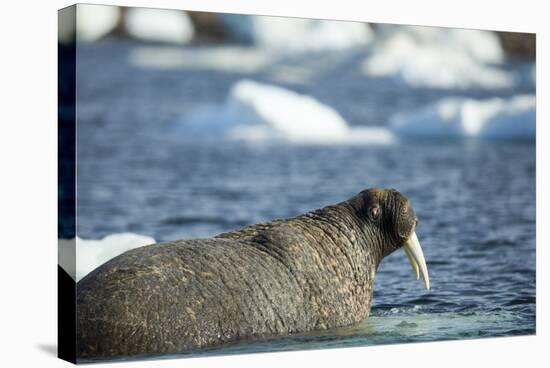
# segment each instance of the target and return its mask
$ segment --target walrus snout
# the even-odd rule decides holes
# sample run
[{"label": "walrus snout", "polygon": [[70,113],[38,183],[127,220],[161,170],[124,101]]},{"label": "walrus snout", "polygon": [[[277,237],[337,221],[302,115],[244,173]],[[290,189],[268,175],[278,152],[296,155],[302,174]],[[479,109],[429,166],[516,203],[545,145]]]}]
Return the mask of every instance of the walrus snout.
[{"label": "walrus snout", "polygon": [[399,208],[396,221],[398,234],[403,241],[402,246],[414,271],[417,281],[422,273],[426,289],[430,290],[430,284],[428,270],[422,248],[416,234],[416,229],[418,222],[418,218],[410,200],[397,191],[395,190],[391,190],[392,194],[396,197],[397,207]]}]

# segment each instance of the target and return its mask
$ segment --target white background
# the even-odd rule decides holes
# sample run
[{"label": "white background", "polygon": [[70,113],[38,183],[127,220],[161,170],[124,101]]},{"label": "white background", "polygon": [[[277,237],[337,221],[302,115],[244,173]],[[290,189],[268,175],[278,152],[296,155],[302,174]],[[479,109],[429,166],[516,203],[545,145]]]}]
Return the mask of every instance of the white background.
[{"label": "white background", "polygon": [[[3,1],[0,13],[0,118],[0,240],[0,365],[4,367],[28,366],[33,367],[70,366],[56,357],[57,197],[57,118],[56,114],[57,50],[57,9],[72,4],[68,1]],[[548,284],[548,198],[548,148],[547,108],[542,102],[550,102],[546,90],[548,57],[549,21],[545,1],[522,0],[509,4],[504,1],[475,0],[417,0],[347,1],[264,0],[260,1],[232,0],[206,1],[175,0],[143,1],[108,1],[109,4],[295,16],[394,23],[464,27],[500,30],[537,32],[537,256],[537,336],[475,340],[456,342],[414,344],[301,352],[242,355],[237,356],[122,363],[125,367],[179,366],[196,367],[323,366],[378,366],[475,367],[479,366],[518,367],[542,366],[550,360]]]}]

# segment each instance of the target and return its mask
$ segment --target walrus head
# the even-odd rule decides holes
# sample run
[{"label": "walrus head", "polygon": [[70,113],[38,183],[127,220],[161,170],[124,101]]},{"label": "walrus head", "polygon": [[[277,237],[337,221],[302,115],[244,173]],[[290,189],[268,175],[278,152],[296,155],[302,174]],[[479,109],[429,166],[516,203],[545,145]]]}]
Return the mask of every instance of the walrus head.
[{"label": "walrus head", "polygon": [[381,239],[380,243],[383,258],[398,249],[403,248],[406,255],[410,262],[417,279],[422,274],[426,288],[430,288],[429,276],[423,252],[419,241],[416,234],[416,228],[418,219],[410,201],[395,189],[386,189],[372,188],[363,191],[353,199],[352,205],[361,220],[367,223],[368,227],[375,237]]}]

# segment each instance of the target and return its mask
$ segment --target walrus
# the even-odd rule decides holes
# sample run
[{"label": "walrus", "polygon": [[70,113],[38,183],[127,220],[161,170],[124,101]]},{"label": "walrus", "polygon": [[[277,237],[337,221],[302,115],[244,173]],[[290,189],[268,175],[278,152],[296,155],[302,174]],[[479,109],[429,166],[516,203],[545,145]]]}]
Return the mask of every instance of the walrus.
[{"label": "walrus", "polygon": [[429,276],[422,249],[416,235],[417,217],[410,201],[395,189],[366,189],[346,201],[291,218],[253,225],[210,238],[181,240],[150,245],[128,251],[114,258],[89,274],[77,284],[77,357],[106,357],[183,352],[222,344],[352,325],[368,318],[372,302],[375,273],[383,258],[403,247],[417,278],[422,274],[427,289],[429,289]]}]

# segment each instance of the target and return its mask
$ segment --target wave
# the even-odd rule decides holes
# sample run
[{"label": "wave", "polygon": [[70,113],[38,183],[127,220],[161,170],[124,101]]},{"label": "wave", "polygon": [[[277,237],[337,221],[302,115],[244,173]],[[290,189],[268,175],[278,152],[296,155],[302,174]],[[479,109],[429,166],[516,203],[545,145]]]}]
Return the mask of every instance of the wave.
[{"label": "wave", "polygon": [[427,27],[403,26],[388,25],[381,26],[373,43],[370,56],[365,60],[361,67],[365,74],[376,77],[387,76],[395,76],[411,86],[418,87],[449,88],[449,89],[484,88],[492,89],[511,88],[517,81],[514,75],[497,67],[504,59],[504,53],[495,33],[486,31]]},{"label": "wave", "polygon": [[344,144],[358,144],[362,143],[387,144],[392,142],[393,136],[387,129],[380,127],[350,127],[337,111],[331,107],[323,104],[311,96],[300,94],[281,87],[256,82],[249,80],[241,80],[232,87],[224,104],[205,106],[194,111],[184,116],[180,126],[191,134],[201,136],[215,136],[238,140],[257,141],[272,139],[301,143]]},{"label": "wave", "polygon": [[390,119],[390,127],[394,134],[401,138],[455,139],[472,138],[477,138],[495,140],[534,140],[536,136],[536,100],[535,95],[520,95],[509,98],[494,98],[483,100],[477,100],[466,98],[445,98],[434,104],[406,113],[399,113]]},{"label": "wave", "polygon": [[59,265],[77,282],[98,267],[115,257],[129,250],[143,246],[155,243],[155,238],[132,233],[118,233],[116,234],[111,234],[99,240],[91,239],[83,239],[79,237],[71,239],[58,239],[58,257]]}]

